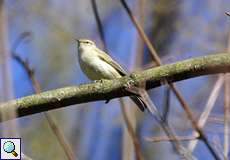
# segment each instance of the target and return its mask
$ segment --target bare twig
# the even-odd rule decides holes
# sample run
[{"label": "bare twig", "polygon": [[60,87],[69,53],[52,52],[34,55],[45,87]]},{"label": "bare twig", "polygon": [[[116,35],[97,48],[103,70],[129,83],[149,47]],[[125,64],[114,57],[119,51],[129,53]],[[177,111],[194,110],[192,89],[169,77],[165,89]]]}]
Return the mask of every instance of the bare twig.
[{"label": "bare twig", "polygon": [[150,98],[148,94],[145,89],[146,87],[145,88],[146,83],[143,83],[139,85],[141,87],[135,87],[129,88],[129,91],[135,93],[135,94],[140,96],[140,98],[144,101],[146,105],[148,110],[151,114],[156,120],[162,128],[168,137],[172,139],[171,143],[173,147],[177,152],[180,156],[187,160],[193,159],[193,156],[192,156],[190,151],[183,147],[177,139],[173,131],[167,122],[162,116],[153,102]]},{"label": "bare twig", "polygon": [[[62,132],[59,128],[51,114],[47,113],[49,112],[44,112],[44,114],[47,120],[49,125],[53,132],[56,136],[65,153],[69,160],[75,160],[75,157],[73,152],[70,146],[65,138],[64,134]],[[36,93],[40,93],[41,91],[40,85],[39,84],[34,75],[34,70],[31,69],[27,61],[25,61],[19,56],[15,53],[12,53],[12,57],[19,63],[20,63],[25,70],[27,74],[31,81],[33,88]]]},{"label": "bare twig", "polygon": [[[0,75],[1,73],[0,78],[1,78],[0,83],[3,85],[0,85],[1,93],[0,99],[1,101],[5,101],[11,99],[13,99],[14,95],[13,90],[12,78],[11,71],[12,71],[10,63],[10,55],[8,41],[8,20],[6,12],[7,8],[4,2],[4,0],[0,0]],[[1,137],[16,137],[20,136],[18,134],[17,121],[11,121],[6,125],[4,125],[0,132],[2,133]],[[9,109],[6,113],[2,110],[0,110],[0,114],[3,120],[4,119],[8,119],[8,117],[17,117],[17,115],[16,110],[12,109]]]},{"label": "bare twig", "polygon": [[[211,93],[205,106],[204,110],[201,115],[198,121],[198,124],[200,128],[203,128],[211,112],[212,108],[213,108],[217,98],[221,89],[221,87],[223,84],[223,76],[220,75],[213,88]],[[197,140],[193,140],[195,141],[190,141],[188,145],[188,149],[191,151],[193,151],[197,143]],[[198,133],[194,131],[192,134],[193,136],[198,135]]]},{"label": "bare twig", "polygon": [[144,89],[140,88],[139,89],[140,95],[142,96],[144,100],[147,105],[148,109],[162,128],[166,134],[169,139],[171,139],[171,143],[173,147],[177,152],[180,156],[187,160],[194,159],[190,151],[183,147],[177,139],[177,135],[176,137],[172,129],[164,118],[163,118],[153,102],[152,101],[147,93]]},{"label": "bare twig", "polygon": [[220,116],[215,116],[217,115],[213,116],[210,116],[207,121],[210,123],[214,123],[224,125],[224,117]]},{"label": "bare twig", "polygon": [[107,47],[105,39],[104,31],[100,17],[98,12],[98,8],[97,5],[96,0],[91,0],[91,3],[93,11],[97,25],[98,30],[100,37],[101,40],[103,45],[103,49],[108,53]]},{"label": "bare twig", "polygon": [[[121,109],[122,115],[124,119],[124,121],[126,125],[128,133],[132,139],[135,152],[136,158],[139,160],[143,160],[143,157],[141,153],[141,149],[139,141],[135,133],[135,128],[132,124],[130,120],[130,118],[127,114],[127,110],[125,110],[125,104],[122,99],[120,99]],[[107,47],[105,39],[104,31],[98,11],[98,6],[97,8],[96,0],[91,0],[91,2],[95,19],[96,20],[99,33],[103,46],[104,50],[108,53],[107,51]],[[126,154],[125,152],[124,154]]]},{"label": "bare twig", "polygon": [[191,135],[193,136],[176,136],[176,139],[173,139],[171,136],[171,138],[167,136],[153,137],[146,137],[145,140],[151,142],[157,142],[172,141],[176,141],[174,140],[181,141],[187,141],[194,140],[199,138],[199,136],[195,136]]},{"label": "bare twig", "polygon": [[10,50],[15,51],[16,51],[19,46],[22,42],[23,41],[27,40],[25,39],[30,39],[31,35],[31,32],[26,31],[26,32],[21,33],[14,42],[11,48],[13,48]]},{"label": "bare twig", "polygon": [[[141,150],[137,150],[138,148],[139,147],[131,142],[133,142],[135,138],[132,138],[127,128],[129,127],[126,127],[126,130],[123,135],[123,149],[122,159],[125,160],[129,160],[133,159],[133,155],[135,154],[136,159],[139,159],[142,158],[143,160],[143,154],[142,156]],[[130,122],[130,125],[135,132],[135,137],[137,138],[136,134],[137,134],[136,128],[138,119],[137,121],[138,116],[137,115],[139,112],[134,103],[129,100],[127,104],[128,105],[132,106],[130,107],[124,107],[121,103],[121,107],[123,107],[123,111],[121,111],[123,115],[123,119],[125,113]],[[136,69],[141,67],[141,63],[143,58],[143,43],[138,37],[135,53],[134,63],[131,64],[134,64],[130,66],[131,68],[130,70]],[[140,3],[144,1],[145,0],[140,0],[139,2],[135,2],[139,4],[138,6],[137,4],[137,14],[140,14],[141,21],[142,20],[144,19],[144,15],[142,11],[143,7],[144,7],[144,3]],[[138,138],[138,145],[140,141],[138,136]],[[129,124],[129,123],[126,122],[126,124]],[[139,158],[138,158],[138,154],[139,154]],[[125,104],[127,103],[122,103]]]},{"label": "bare twig", "polygon": [[[225,159],[228,159],[229,145],[229,130],[228,132],[229,128],[229,115],[230,101],[229,97],[230,95],[229,86],[230,88],[229,82],[230,84],[230,79],[229,77],[230,75],[226,73],[225,75],[224,73],[224,153]],[[229,31],[228,41],[227,52],[229,52],[230,54],[230,33]]]},{"label": "bare twig", "polygon": [[[142,64],[144,52],[144,44],[142,40],[137,35],[137,46],[135,56],[134,65],[134,69],[141,68],[142,68]],[[145,5],[145,1],[147,0],[140,0],[136,3],[138,3],[137,8],[137,13],[139,16],[140,25],[144,28],[145,20],[145,13],[144,15],[145,7],[144,9]]]},{"label": "bare twig", "polygon": [[226,160],[227,160],[227,156],[226,158],[223,153],[223,148],[221,144],[220,138],[216,135],[215,134],[212,138],[212,140],[213,148],[214,146],[219,155],[221,159]]},{"label": "bare twig", "polygon": [[127,115],[127,112],[124,101],[121,97],[119,100],[121,105],[122,114],[127,128],[130,136],[131,136],[133,143],[134,147],[137,160],[143,160],[143,155],[142,157],[140,143],[136,135],[132,125],[131,124]]},{"label": "bare twig", "polygon": [[230,97],[229,90],[229,74],[225,74],[224,77],[224,156],[227,157],[228,157],[229,145],[229,130],[228,132],[229,128],[228,126],[229,124],[229,95]]},{"label": "bare twig", "polygon": [[[106,100],[121,97],[133,95],[133,94],[123,89],[128,86],[133,87],[146,82],[146,90],[157,87],[164,84],[160,83],[164,78],[171,82],[188,79],[193,77],[197,77],[203,75],[226,72],[230,72],[230,58],[229,54],[218,54],[216,55],[212,55],[200,57],[178,62],[174,64],[166,65],[134,73],[131,74],[118,79],[108,80],[100,80],[102,81],[87,84],[83,84],[78,86],[73,86],[65,87],[47,91],[42,93],[19,98],[5,102],[0,104],[0,108],[7,111],[10,107],[17,110],[18,117],[29,115],[63,107],[71,105],[95,101],[100,100]],[[5,121],[0,118],[0,122]],[[13,117],[9,117],[9,119],[13,119]]]},{"label": "bare twig", "polygon": [[120,0],[120,1],[127,12],[130,18],[134,24],[143,41],[145,42],[150,51],[152,58],[153,59],[155,60],[158,66],[162,64],[160,59],[155,49],[146,35],[140,24],[139,24],[137,20],[133,15],[126,2],[124,1],[126,0]]},{"label": "bare twig", "polygon": [[[47,113],[49,112],[44,112],[44,114],[47,120],[49,125],[53,132],[56,136],[60,144],[65,152],[65,153],[69,160],[75,160],[74,152],[72,150],[70,146],[65,138],[64,134],[62,132],[59,128],[51,114]],[[41,88],[39,84],[34,75],[34,70],[31,69],[27,61],[25,61],[19,56],[14,53],[12,55],[15,60],[20,63],[27,73],[29,78],[30,78],[33,88],[36,93],[40,93],[41,92]]]},{"label": "bare twig", "polygon": [[[10,56],[8,42],[8,34],[7,36],[8,31],[7,30],[8,28],[7,23],[8,25],[6,14],[5,12],[6,8],[4,4],[4,0],[0,0],[0,62],[2,73],[2,77],[1,75],[2,81],[1,80],[3,91],[2,93],[3,99],[4,100],[12,99],[13,97],[12,87],[11,70],[10,63],[9,65],[10,60]],[[14,128],[13,126],[12,128]]]},{"label": "bare twig", "polygon": [[[194,129],[199,133],[200,137],[200,138],[206,145],[212,154],[217,160],[220,159],[219,157],[209,142],[205,134],[201,128],[197,125],[196,120],[193,115],[192,111],[191,111],[189,106],[186,102],[183,97],[178,90],[174,84],[169,84],[169,85],[178,99],[180,103],[192,124]],[[139,34],[142,39],[146,44],[151,54],[153,60],[155,60],[155,61],[158,66],[161,65],[162,65],[162,63],[155,49],[148,38],[143,29],[140,25],[136,19],[133,15],[125,0],[120,0],[120,1],[127,12],[130,18],[138,31]]]}]

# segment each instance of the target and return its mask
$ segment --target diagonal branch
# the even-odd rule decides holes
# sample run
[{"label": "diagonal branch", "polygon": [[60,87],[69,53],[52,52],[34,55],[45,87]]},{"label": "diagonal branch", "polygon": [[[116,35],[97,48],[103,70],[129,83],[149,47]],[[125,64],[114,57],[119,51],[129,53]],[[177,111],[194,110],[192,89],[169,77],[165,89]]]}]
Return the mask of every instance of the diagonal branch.
[{"label": "diagonal branch", "polygon": [[[128,134],[125,133],[127,132],[124,132],[124,155],[124,159],[128,158],[125,156],[128,155],[132,155],[127,153],[126,154],[125,147],[126,142],[130,141],[128,136],[127,138],[127,136],[129,134],[133,143],[135,153],[136,157],[137,160],[143,160],[143,157],[141,152],[141,148],[139,140],[136,135],[135,132],[135,128],[132,124],[131,118],[128,114],[126,109],[125,111],[125,104],[122,98],[120,98],[120,103],[121,111],[124,121],[125,122],[127,131],[128,131]],[[97,23],[98,33],[99,31],[100,38],[102,42],[104,50],[108,53],[106,42],[105,40],[104,29],[99,15],[96,0],[91,0],[92,7],[95,19]],[[130,148],[129,146],[128,148]]]},{"label": "diagonal branch", "polygon": [[[228,74],[224,74],[224,153],[225,159],[227,159],[229,150],[229,134],[228,136],[229,132],[228,130],[229,128],[229,114],[230,102],[229,98],[230,93],[229,88],[230,84],[229,86],[230,79],[229,77],[230,75]],[[227,52],[230,53],[230,33],[229,31],[228,40]]]},{"label": "diagonal branch", "polygon": [[128,110],[126,109],[124,100],[121,98],[120,97],[119,101],[121,105],[121,112],[127,128],[130,138],[131,137],[133,145],[134,145],[134,147],[136,158],[138,160],[142,160],[144,159],[142,154],[141,151],[141,147],[140,142],[137,136],[136,135],[134,127],[133,127],[131,122],[128,116],[127,112]]},{"label": "diagonal branch", "polygon": [[105,39],[104,31],[100,17],[98,12],[98,8],[97,5],[96,0],[91,0],[91,3],[93,11],[97,26],[100,37],[100,38],[103,43],[102,42],[104,50],[108,53],[107,50],[108,52]]},{"label": "diagonal branch", "polygon": [[[205,144],[209,150],[215,158],[216,159],[220,159],[215,151],[209,142],[207,137],[201,128],[197,125],[195,117],[193,115],[192,111],[191,111],[189,106],[184,99],[182,95],[179,91],[174,84],[172,84],[167,81],[166,82],[166,83],[172,90],[180,103],[192,125],[195,130],[199,133],[200,137],[200,138]],[[132,13],[132,12],[129,7],[125,0],[120,0],[121,3],[128,14],[133,23],[137,30],[140,36],[147,46],[150,52],[152,58],[156,63],[158,66],[162,65],[162,64],[161,60],[156,51],[154,47],[145,33],[144,30],[138,22],[137,20]]]},{"label": "diagonal branch", "polygon": [[[230,72],[230,58],[229,54],[219,54],[215,55],[212,55],[195,58],[182,61],[172,64],[162,66],[146,70],[139,72],[133,73],[129,76],[126,76],[118,79],[110,80],[102,80],[96,83],[84,84],[77,86],[68,87],[52,90],[38,94],[28,96],[6,102],[0,105],[0,109],[7,111],[9,109],[16,109],[18,113],[18,117],[29,115],[70,105],[83,103],[95,101],[100,100],[106,100],[125,96],[129,96],[131,93],[126,90],[127,87],[137,86],[146,82],[146,89],[150,89],[162,85],[161,81],[165,79],[170,82],[174,82],[204,75],[227,72]],[[13,119],[13,117],[9,117],[9,119]]]},{"label": "diagonal branch", "polygon": [[[66,139],[63,133],[58,126],[58,125],[53,117],[51,113],[45,112],[43,112],[48,122],[49,126],[55,135],[56,135],[57,139],[64,151],[69,160],[73,160],[76,159],[76,158],[72,149]],[[34,74],[34,70],[31,68],[30,67],[28,62],[23,60],[22,58],[15,53],[13,51],[12,56],[18,63],[20,63],[25,70],[32,84],[33,88],[36,94],[41,92],[41,88],[40,85],[36,79]]]},{"label": "diagonal branch", "polygon": [[151,142],[163,142],[167,141],[165,142],[172,141],[176,141],[174,140],[181,141],[186,141],[195,140],[199,138],[200,137],[196,135],[194,136],[195,135],[192,135],[188,136],[176,136],[176,139],[175,139],[171,137],[166,136],[154,137],[146,137],[145,140]]},{"label": "diagonal branch", "polygon": [[[208,117],[209,117],[212,110],[215,104],[217,99],[222,86],[224,81],[224,79],[222,75],[220,75],[213,88],[211,93],[210,94],[210,95],[204,108],[204,110],[200,116],[200,117],[197,121],[198,125],[200,128],[204,128],[205,124],[207,121]],[[198,140],[193,140],[188,143],[188,148],[192,153],[195,148],[197,144]],[[195,131],[193,131],[192,135],[195,136],[199,134]]]}]

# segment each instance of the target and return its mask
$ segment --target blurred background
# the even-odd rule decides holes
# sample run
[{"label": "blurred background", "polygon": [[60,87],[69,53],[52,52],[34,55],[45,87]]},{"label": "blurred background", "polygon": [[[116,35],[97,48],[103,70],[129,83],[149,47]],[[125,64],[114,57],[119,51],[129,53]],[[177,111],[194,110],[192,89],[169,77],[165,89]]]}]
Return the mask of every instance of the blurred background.
[{"label": "blurred background", "polygon": [[[11,50],[15,42],[23,32],[28,32],[27,38],[21,42],[16,51],[19,56],[27,60],[33,69],[41,87],[42,91],[90,82],[82,72],[78,64],[76,38],[85,38],[93,40],[102,50],[103,44],[100,38],[92,7],[91,0],[70,0],[66,1],[58,0],[8,0],[3,3],[5,18],[5,30],[6,46]],[[227,51],[230,21],[230,17],[226,16],[225,12],[230,10],[230,4],[228,0],[208,0],[204,1],[196,0],[190,1],[174,0],[126,0],[138,21],[144,26],[146,33],[155,47],[164,64],[171,63],[184,59]],[[125,127],[118,100],[113,98],[107,105],[103,101],[71,106],[60,109],[50,111],[58,123],[58,127],[62,130],[76,157],[80,160],[113,160],[130,158],[135,159],[129,137],[124,131]],[[137,32],[120,1],[108,0],[96,0],[105,35],[105,41],[109,54],[130,72],[144,69],[155,65],[151,60],[148,49],[142,42]],[[18,119],[18,136],[23,138],[23,152],[31,158],[39,160],[52,159],[61,160],[67,158],[57,139],[50,128],[43,114],[36,114]],[[180,159],[169,142],[147,142],[144,137],[160,136],[165,135],[158,123],[146,112],[142,113],[138,111],[134,105],[125,98],[132,122],[136,124],[136,133],[140,141],[141,149],[144,159]],[[188,80],[177,83],[178,88],[184,96],[186,101],[190,105],[195,117],[199,117],[203,110],[209,96],[217,79],[217,75],[211,75]],[[224,94],[223,87],[219,93],[213,109],[205,126],[204,130],[210,140],[222,149],[223,143],[223,118]],[[11,86],[11,97],[1,99],[1,101],[33,94],[33,90],[29,79],[25,71],[19,63],[12,59],[8,59],[9,67],[9,82]],[[170,94],[169,121],[171,126],[178,135],[189,135],[192,130],[191,125],[174,94]],[[149,91],[149,95],[160,111],[164,110],[166,89],[164,86]],[[199,142],[193,153],[199,159],[213,159],[203,142]],[[0,82],[0,97],[5,97],[4,78],[1,73]],[[4,122],[1,126],[3,129]]]}]

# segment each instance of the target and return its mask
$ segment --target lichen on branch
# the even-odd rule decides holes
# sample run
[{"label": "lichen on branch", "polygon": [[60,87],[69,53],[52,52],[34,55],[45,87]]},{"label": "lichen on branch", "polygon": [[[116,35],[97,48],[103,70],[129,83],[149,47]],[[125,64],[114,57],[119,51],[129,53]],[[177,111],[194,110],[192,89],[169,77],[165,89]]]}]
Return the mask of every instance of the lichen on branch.
[{"label": "lichen on branch", "polygon": [[172,64],[165,65],[133,73],[127,76],[118,79],[110,80],[103,80],[93,83],[86,84],[82,84],[77,86],[72,86],[48,91],[28,96],[5,102],[0,105],[0,109],[2,109],[3,113],[9,109],[10,107],[16,110],[18,114],[18,117],[29,115],[67,106],[75,104],[85,103],[100,100],[106,100],[126,96],[133,94],[124,89],[127,87],[137,86],[140,84],[146,83],[146,89],[148,90],[159,86],[163,84],[162,82],[166,80],[169,82],[174,82],[187,79],[204,75],[220,73],[230,72],[230,55],[226,53],[221,53],[223,54],[210,55],[186,60],[177,62]]}]

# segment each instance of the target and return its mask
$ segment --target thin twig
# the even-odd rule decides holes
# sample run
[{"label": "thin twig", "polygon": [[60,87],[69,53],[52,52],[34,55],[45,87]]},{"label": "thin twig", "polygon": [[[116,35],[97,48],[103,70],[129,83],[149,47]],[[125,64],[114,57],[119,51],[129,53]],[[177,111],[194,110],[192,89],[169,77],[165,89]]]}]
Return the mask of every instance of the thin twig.
[{"label": "thin twig", "polygon": [[[214,157],[218,160],[220,159],[219,157],[209,142],[206,135],[205,134],[202,129],[198,126],[195,118],[189,106],[186,102],[183,97],[178,90],[174,84],[169,84],[169,85],[178,99],[186,113],[193,126],[194,129],[199,133],[200,137],[200,138],[206,145]],[[142,39],[146,44],[151,54],[153,60],[155,60],[155,61],[158,66],[162,64],[162,63],[155,49],[148,38],[143,29],[140,25],[136,19],[133,15],[125,0],[120,0],[120,1],[127,12],[130,18],[138,31],[138,32]]]},{"label": "thin twig", "polygon": [[145,140],[151,142],[157,142],[172,141],[176,141],[174,140],[181,141],[187,141],[194,140],[198,138],[199,138],[199,136],[195,136],[191,135],[193,136],[176,136],[176,139],[174,139],[171,137],[166,136],[154,137],[146,137]]},{"label": "thin twig", "polygon": [[[141,153],[141,149],[139,141],[135,133],[135,131],[134,127],[130,121],[125,109],[125,105],[122,99],[120,99],[121,109],[122,115],[124,119],[127,129],[129,134],[132,139],[136,156],[138,160],[143,160],[143,157]],[[91,2],[95,19],[96,20],[99,33],[103,46],[104,50],[108,53],[107,51],[107,47],[105,39],[104,30],[98,11],[98,6],[97,8],[96,0],[91,0]]]},{"label": "thin twig", "polygon": [[[22,41],[23,40],[27,37],[30,36],[30,32],[23,32],[14,43],[12,46],[14,47],[12,47],[13,49],[12,48],[13,51],[16,50],[19,45]],[[32,158],[28,156],[23,153],[22,152],[22,156],[21,154],[23,160],[32,160]],[[13,56],[12,54],[11,56]]]},{"label": "thin twig", "polygon": [[173,147],[177,152],[180,156],[187,160],[194,159],[190,151],[183,147],[177,139],[177,137],[168,123],[164,119],[161,115],[160,113],[153,102],[150,98],[145,89],[139,88],[139,93],[143,98],[147,105],[148,109],[162,128],[169,139],[172,139],[171,143]]},{"label": "thin twig", "polygon": [[228,129],[229,131],[229,125],[228,127],[229,123],[229,95],[230,97],[229,90],[229,74],[225,74],[224,77],[224,155],[227,159],[228,155],[229,147],[229,133]]},{"label": "thin twig", "polygon": [[222,125],[224,125],[224,116],[210,116],[207,121],[210,123],[214,123]]},{"label": "thin twig", "polygon": [[[229,75],[230,77],[230,75],[226,73],[225,75],[224,73],[224,153],[225,159],[228,159],[229,145],[229,125],[228,127],[229,123],[229,118],[230,98],[229,100],[230,93],[229,89],[230,85],[229,86],[230,80]],[[230,54],[230,33],[229,31],[228,41],[227,52],[229,52]]]},{"label": "thin twig", "polygon": [[26,32],[21,33],[14,42],[11,48],[13,48],[10,50],[15,51],[16,51],[18,47],[19,47],[21,43],[27,39],[30,39],[31,35],[32,35],[31,32],[26,31]]},{"label": "thin twig", "polygon": [[[70,86],[51,90],[37,94],[27,96],[16,99],[11,100],[0,104],[0,109],[7,111],[10,107],[17,110],[18,116],[19,117],[30,115],[46,111],[63,107],[66,107],[70,105],[83,103],[101,100],[105,100],[121,97],[134,95],[124,89],[128,86],[132,87],[137,86],[142,83],[146,83],[146,90],[152,89],[162,85],[161,81],[165,79],[171,82],[188,79],[199,76],[217,73],[230,72],[230,58],[229,54],[218,54],[216,55],[210,55],[191,59],[150,69],[141,71],[142,72],[136,72],[118,79],[106,80],[102,80],[98,82],[83,84],[76,86]],[[6,120],[2,120],[0,116],[0,122],[7,121]],[[9,117],[7,120],[13,119],[13,117]]]},{"label": "thin twig", "polygon": [[[205,106],[204,110],[200,116],[200,118],[198,120],[198,124],[200,128],[203,128],[211,112],[212,108],[213,108],[218,96],[220,91],[223,84],[223,76],[220,75],[214,86]],[[197,143],[197,140],[193,140],[195,141],[190,141],[188,145],[188,149],[191,151],[193,151]],[[198,134],[195,130],[192,134],[194,136]]]},{"label": "thin twig", "polygon": [[[65,138],[64,134],[62,132],[59,128],[57,124],[52,116],[52,115],[47,112],[43,112],[47,120],[49,125],[53,132],[56,136],[65,153],[69,160],[74,160],[76,159],[73,151]],[[31,81],[33,88],[36,94],[41,92],[41,88],[39,84],[34,75],[34,70],[31,69],[27,61],[25,61],[19,56],[15,53],[12,53],[12,57],[24,68],[28,76]]]},{"label": "thin twig", "polygon": [[[10,63],[10,56],[8,40],[8,23],[7,12],[7,8],[4,2],[4,0],[0,0],[0,84],[1,82],[0,93],[1,91],[0,101],[4,101],[15,98],[14,97],[13,89],[12,76],[11,71],[12,71]],[[18,137],[18,130],[17,121],[10,121],[6,126],[5,124],[1,130],[0,129],[1,135],[1,137]],[[0,114],[3,120],[4,119],[8,119],[8,117],[15,117],[16,119],[17,115],[16,110],[12,109],[13,110],[9,109],[6,113],[2,110],[0,110]]]},{"label": "thin twig", "polygon": [[[121,100],[123,100],[123,104],[121,104],[121,111],[123,115],[123,119],[125,119],[124,116],[127,115],[127,119],[130,121],[130,125],[135,133],[134,134],[135,137],[131,137],[129,132],[127,128],[129,127],[126,127],[126,132],[124,132],[123,137],[123,152],[122,159],[125,160],[129,159],[133,159],[133,155],[136,154],[135,156],[136,158],[137,159],[144,158],[141,151],[141,149],[140,147],[138,151],[138,146],[132,143],[137,137],[137,129],[136,131],[137,123],[138,119],[137,121],[138,116],[136,116],[139,112],[134,103],[129,100],[127,105],[132,106],[130,107],[125,107],[122,105],[127,103],[124,103],[124,99]],[[141,63],[143,59],[143,43],[138,37],[135,53],[134,63],[131,63],[134,65],[132,65],[130,70],[136,69],[141,67]],[[140,0],[139,2],[135,2],[139,4],[138,6],[137,4],[138,11],[137,9],[137,14],[140,14],[140,16],[142,20],[144,19],[144,15],[142,11],[143,7],[144,7],[144,3],[141,3],[145,0]],[[140,141],[138,136],[138,143],[140,146]],[[131,145],[130,143],[131,140]]]},{"label": "thin twig", "polygon": [[212,143],[214,148],[215,148],[219,155],[222,160],[226,160],[228,159],[224,156],[223,151],[223,147],[222,147],[220,139],[218,135],[214,135],[212,138]]},{"label": "thin twig", "polygon": [[132,125],[131,124],[131,123],[128,117],[127,112],[124,101],[122,98],[119,98],[119,101],[121,105],[121,112],[123,116],[126,126],[130,136],[131,136],[133,143],[134,147],[137,160],[143,160],[143,156],[142,156],[140,143],[136,135]]},{"label": "thin twig", "polygon": [[[135,69],[142,68],[142,63],[144,56],[143,57],[144,53],[144,44],[142,40],[138,36],[136,37],[137,41],[137,45],[135,53],[134,68]],[[137,13],[139,16],[140,25],[144,28],[145,20],[145,13],[144,15],[145,7],[144,9],[145,5],[145,1],[147,0],[140,0],[136,3],[138,3],[137,8]]]},{"label": "thin twig", "polygon": [[153,59],[155,60],[158,66],[162,64],[160,59],[155,49],[146,35],[140,24],[139,24],[137,20],[133,15],[130,9],[125,1],[126,0],[120,0],[120,1],[127,12],[130,18],[134,24],[140,35],[140,36],[142,39],[146,44],[150,51],[152,58]]},{"label": "thin twig", "polygon": [[97,25],[98,30],[102,44],[103,44],[103,49],[108,53],[107,47],[105,39],[104,31],[100,17],[98,12],[98,8],[97,5],[96,0],[91,0],[91,3],[94,15]]}]

